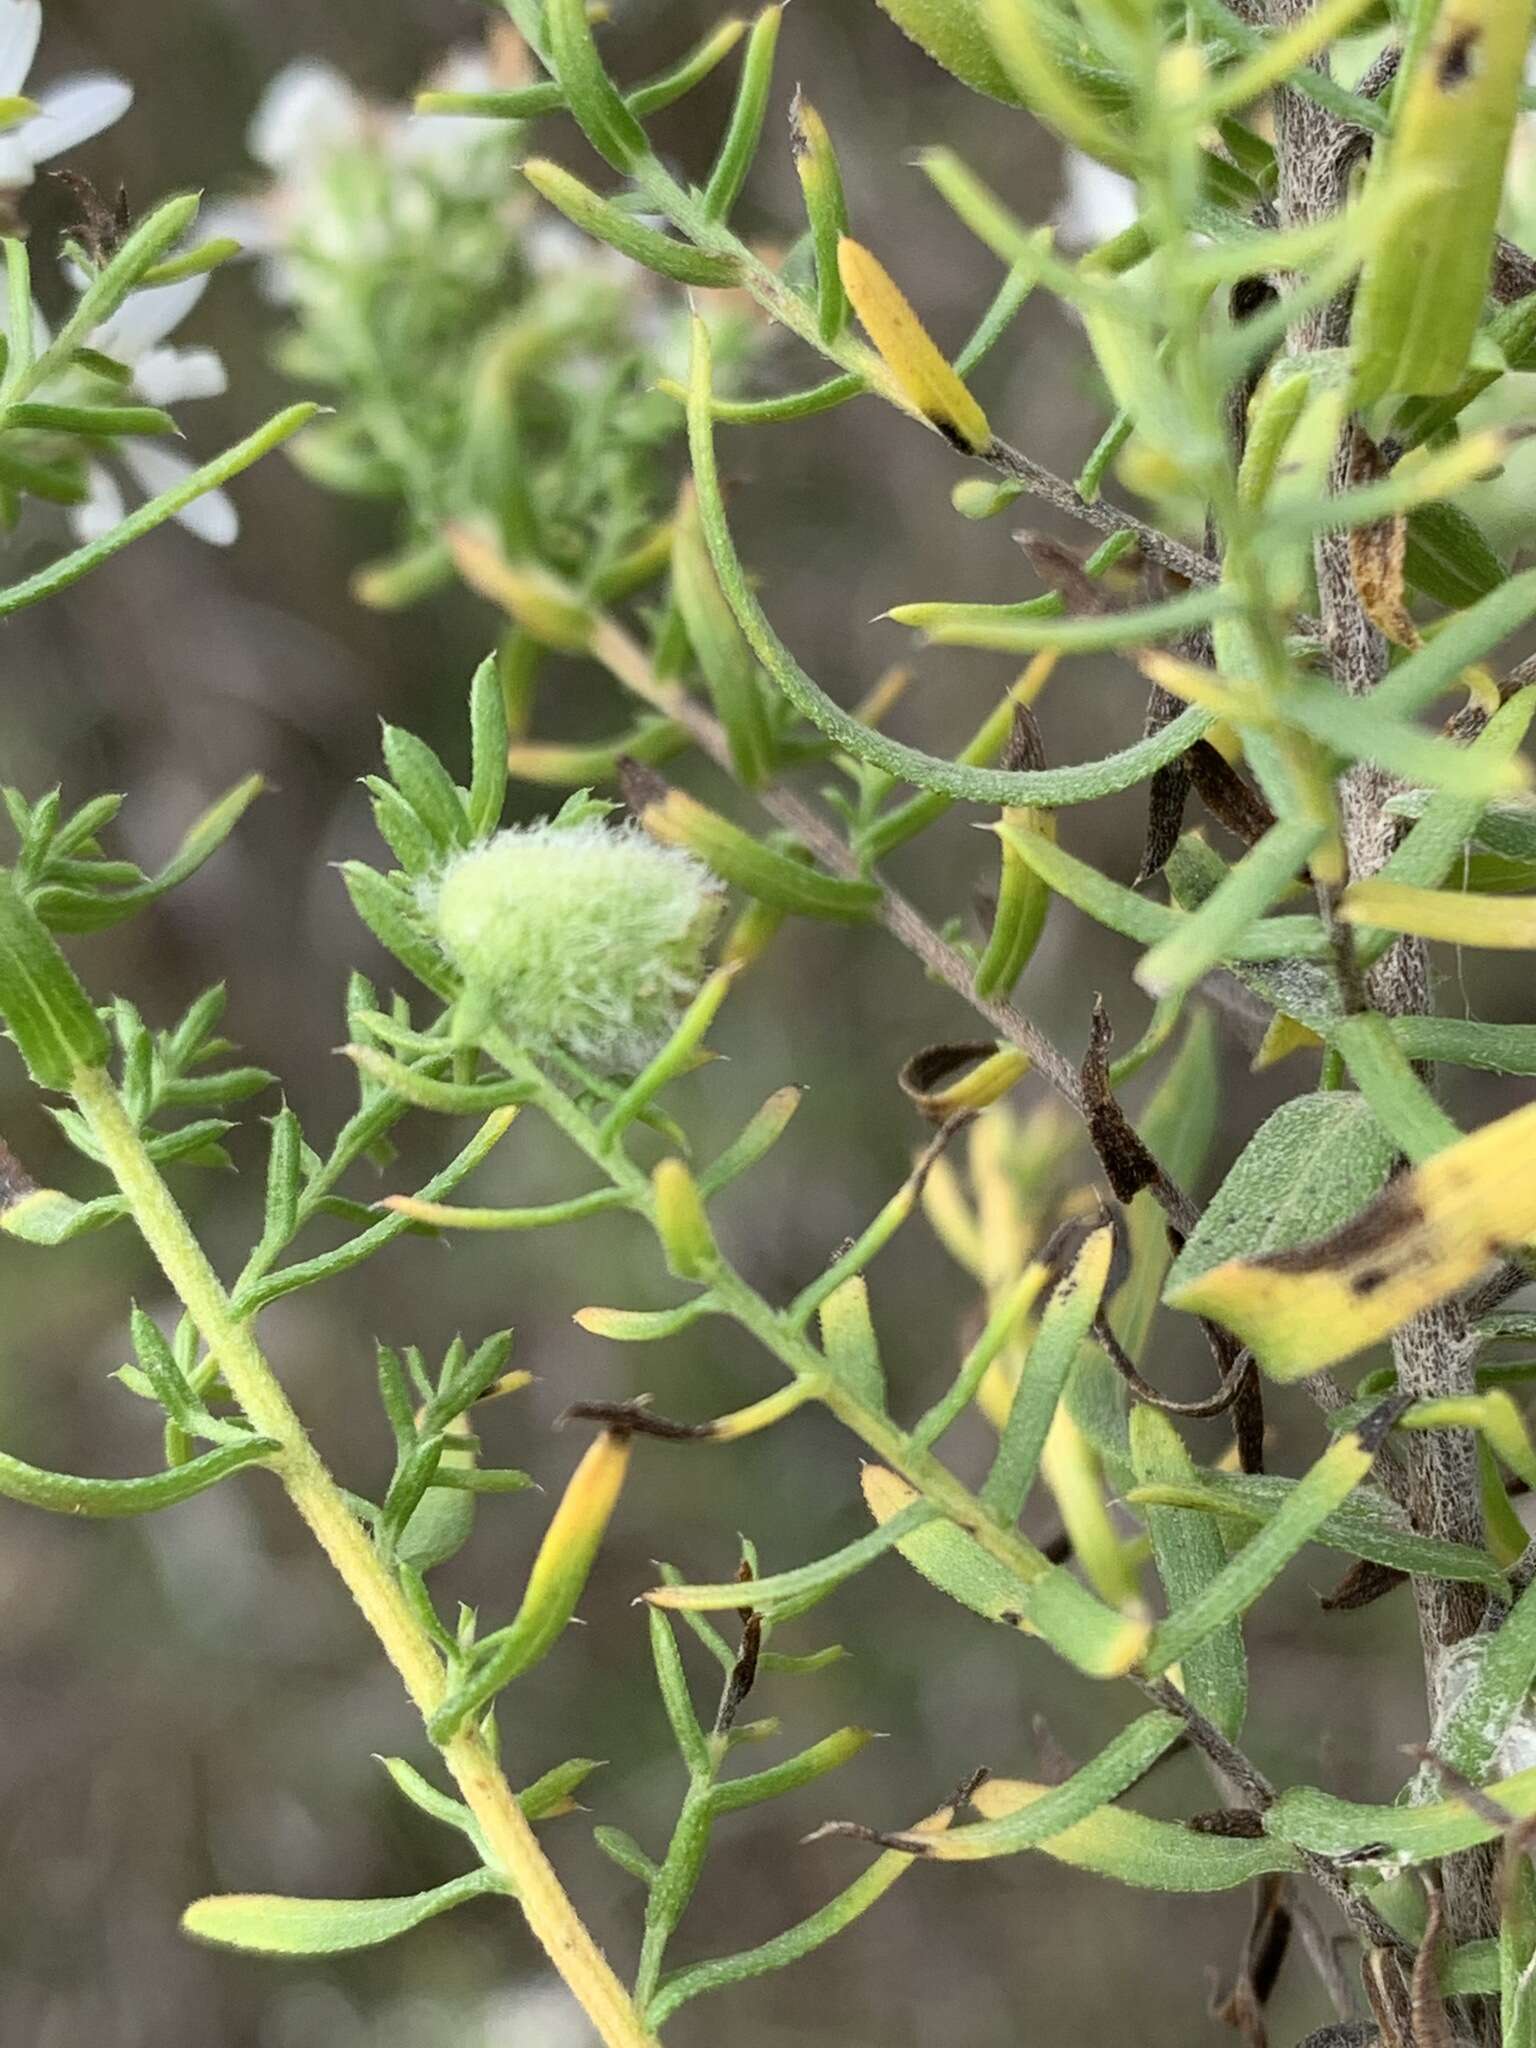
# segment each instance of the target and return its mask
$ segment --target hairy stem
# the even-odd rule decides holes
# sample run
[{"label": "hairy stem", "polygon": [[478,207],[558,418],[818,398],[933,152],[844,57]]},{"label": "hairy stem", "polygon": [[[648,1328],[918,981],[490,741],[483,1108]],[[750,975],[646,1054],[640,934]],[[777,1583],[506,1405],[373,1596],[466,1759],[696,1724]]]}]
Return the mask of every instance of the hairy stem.
[{"label": "hairy stem", "polygon": [[[1281,217],[1289,225],[1326,218],[1341,208],[1360,139],[1315,103],[1292,91],[1276,101]],[[1408,1499],[1415,1526],[1427,1535],[1481,1546],[1485,1541],[1475,1444],[1469,1431],[1414,1432],[1408,1450]],[[1352,572],[1347,534],[1322,535],[1315,556],[1325,646],[1337,685],[1351,695],[1369,695],[1387,671],[1388,646],[1365,612]],[[1420,1399],[1474,1392],[1475,1349],[1459,1306],[1449,1302],[1420,1314],[1392,1339],[1400,1386]],[[1486,1603],[1482,1590],[1424,1576],[1414,1580],[1432,1727],[1439,1712],[1448,1653],[1478,1626]],[[1340,803],[1350,877],[1362,880],[1378,870],[1394,848],[1397,827],[1384,806],[1398,785],[1369,764],[1356,764],[1343,780]],[[1479,1853],[1449,1860],[1444,1874],[1448,1928],[1459,1942],[1496,1932],[1495,1858]],[[1385,1015],[1425,1014],[1431,1008],[1427,953],[1421,940],[1401,939],[1371,972],[1364,994]],[[1298,320],[1290,344],[1297,351],[1338,345],[1348,339],[1348,306],[1340,299]],[[1355,428],[1348,423],[1334,465],[1333,488],[1348,484]],[[1308,13],[1308,0],[1270,0],[1271,19],[1282,26]],[[1497,2027],[1492,2017],[1473,2024]]]},{"label": "hairy stem", "polygon": [[[446,1697],[444,1663],[318,1453],[248,1326],[234,1315],[228,1296],[155,1166],[105,1071],[82,1067],[73,1077],[73,1094],[148,1246],[197,1328],[249,1422],[283,1447],[272,1463],[286,1491],[375,1633],[425,1722]],[[442,1747],[443,1759],[480,1826],[497,1865],[515,1892],[528,1924],[608,2048],[652,2048],[654,2038],[565,1893],[497,1763],[476,1728],[464,1727]]]},{"label": "hairy stem", "polygon": [[[969,1533],[984,1551],[1028,1584],[1049,1568],[1049,1560],[1014,1526],[1000,1521],[974,1492],[896,1420],[838,1383],[823,1355],[790,1311],[776,1309],[722,1257],[708,1283],[718,1307],[743,1328],[862,1443],[952,1523]],[[605,1145],[597,1127],[582,1109],[511,1043],[493,1034],[486,1048],[527,1087],[532,1099],[583,1154],[631,1197],[638,1212],[654,1217],[646,1175],[622,1150]],[[1206,1723],[1166,1681],[1148,1682],[1131,1673],[1131,1682],[1161,1704],[1173,1706],[1191,1723],[1192,1734],[1220,1747],[1222,1767],[1259,1809],[1271,1803],[1274,1790],[1257,1767]],[[1306,1856],[1307,1872],[1334,1901],[1365,1947],[1404,1948],[1399,1938],[1343,1873],[1320,1856]]]}]

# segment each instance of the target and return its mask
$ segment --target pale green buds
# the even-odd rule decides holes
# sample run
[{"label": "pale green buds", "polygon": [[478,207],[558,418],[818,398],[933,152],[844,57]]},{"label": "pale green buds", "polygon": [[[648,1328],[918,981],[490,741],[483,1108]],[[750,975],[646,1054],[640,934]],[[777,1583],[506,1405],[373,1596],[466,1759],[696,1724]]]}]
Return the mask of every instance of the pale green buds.
[{"label": "pale green buds", "polygon": [[450,862],[430,889],[425,904],[440,943],[464,979],[467,996],[519,1046],[537,1055],[560,1049],[607,1073],[634,1072],[664,1045],[704,973],[704,949],[720,913],[719,887],[705,866],[680,850],[659,846],[632,827],[613,828],[590,816],[576,823],[546,822],[507,831]]}]

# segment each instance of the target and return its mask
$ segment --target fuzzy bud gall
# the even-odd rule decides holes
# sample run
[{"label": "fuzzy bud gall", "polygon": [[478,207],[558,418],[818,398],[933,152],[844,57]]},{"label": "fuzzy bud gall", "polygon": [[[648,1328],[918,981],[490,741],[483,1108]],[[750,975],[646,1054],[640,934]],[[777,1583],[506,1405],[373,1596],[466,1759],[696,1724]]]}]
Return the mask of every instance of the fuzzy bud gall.
[{"label": "fuzzy bud gall", "polygon": [[425,900],[440,942],[474,996],[521,1046],[536,1054],[560,1049],[607,1073],[636,1072],[664,1045],[704,973],[704,949],[720,914],[720,887],[705,867],[685,852],[657,845],[632,827],[613,828],[591,817],[575,823],[548,822],[508,830],[449,863]]}]

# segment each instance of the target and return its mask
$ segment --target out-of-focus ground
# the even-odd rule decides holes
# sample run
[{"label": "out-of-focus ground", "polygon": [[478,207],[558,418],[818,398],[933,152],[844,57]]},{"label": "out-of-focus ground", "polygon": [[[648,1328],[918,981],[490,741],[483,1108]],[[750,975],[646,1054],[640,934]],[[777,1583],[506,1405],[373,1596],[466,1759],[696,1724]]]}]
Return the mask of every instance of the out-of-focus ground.
[{"label": "out-of-focus ground", "polygon": [[[575,2048],[587,2035],[509,1911],[482,1902],[376,1953],[327,1965],[247,1961],[192,1947],[176,1930],[183,1903],[210,1889],[407,1893],[462,1867],[455,1840],[399,1802],[372,1755],[428,1756],[392,1676],[273,1486],[258,1474],[148,1523],[83,1525],[0,1508],[0,2042],[31,2048]],[[210,981],[228,981],[230,1030],[318,1133],[345,1114],[350,1074],[333,1056],[347,967],[377,964],[330,863],[375,845],[357,778],[374,765],[381,716],[460,752],[464,681],[493,631],[479,604],[456,596],[386,619],[350,601],[348,572],[383,540],[370,513],[313,488],[277,456],[238,484],[244,538],[226,555],[164,530],[61,599],[6,624],[0,654],[0,771],[26,788],[128,789],[124,849],[151,862],[213,795],[254,767],[273,785],[216,862],[151,918],[77,949],[96,990],[125,990],[159,1023]],[[913,1873],[853,1931],[795,1970],[686,2011],[667,2035],[683,2048],[997,2048],[1217,2041],[1204,1972],[1236,1955],[1247,1898],[1163,1902],[1023,1858]],[[799,1629],[796,1646],[838,1639],[854,1654],[815,1679],[767,1681],[756,1700],[797,1746],[848,1720],[887,1734],[836,1780],[728,1823],[674,1951],[678,1961],[753,1944],[814,1909],[867,1861],[856,1844],[797,1845],[829,1813],[903,1825],[978,1765],[1030,1775],[1035,1715],[1079,1758],[1122,1722],[1129,1702],[970,1619],[888,1560]],[[374,1335],[435,1349],[511,1321],[536,1387],[488,1415],[490,1454],[560,1486],[578,1445],[548,1427],[569,1398],[653,1392],[662,1411],[704,1415],[774,1386],[775,1369],[719,1324],[654,1351],[603,1346],[569,1321],[583,1302],[664,1302],[652,1245],[629,1227],[599,1223],[531,1240],[406,1241],[392,1256],[267,1314],[265,1339],[329,1458],[362,1487],[379,1482],[386,1450],[370,1365]],[[725,1212],[732,1251],[772,1294],[801,1285],[897,1184],[920,1134],[892,1076],[918,1045],[970,1031],[967,1013],[878,934],[802,927],[787,934],[716,1035],[728,1056],[678,1091],[706,1151],[785,1080],[811,1090],[792,1132]],[[731,1452],[646,1444],[575,1629],[504,1715],[512,1771],[526,1779],[573,1752],[606,1759],[589,1803],[659,1853],[680,1789],[633,1599],[665,1556],[694,1576],[723,1576],[745,1529],[773,1569],[859,1534],[858,1447],[818,1411]],[[960,465],[941,443],[872,403],[724,443],[744,548],[790,641],[845,700],[904,648],[898,628],[867,622],[903,597],[1017,597],[1035,588],[1004,521],[970,526],[948,506]],[[53,0],[41,76],[89,63],[122,70],[139,88],[134,112],[76,161],[140,203],[177,186],[226,191],[247,175],[242,130],[266,79],[298,53],[326,55],[371,92],[396,98],[483,18],[456,1]],[[996,275],[909,161],[927,141],[948,138],[1029,218],[1056,207],[1061,170],[1040,132],[933,71],[867,0],[798,0],[786,18],[774,122],[800,78],[839,137],[855,220],[951,344],[968,328]],[[124,1359],[126,1298],[165,1305],[137,1242],[120,1230],[49,1255],[11,1247],[0,1259],[0,1442],[24,1457],[84,1472],[151,1470],[158,1450],[148,1411],[106,1377]],[[1389,1797],[1422,1726],[1413,1617],[1401,1594],[1359,1617],[1317,1614],[1335,1566],[1310,1552],[1256,1617],[1250,1747],[1274,1776]],[[992,417],[1013,442],[1072,475],[1103,422],[1072,327],[1042,299],[978,380]],[[904,1410],[942,1385],[972,1302],[964,1279],[919,1223],[875,1269],[876,1315]],[[1127,1045],[1145,1017],[1124,946],[1058,907],[1021,999],[1074,1055],[1101,987]],[[226,353],[233,393],[194,409],[198,450],[209,453],[292,393],[265,361],[272,317],[245,273],[219,279],[189,333]],[[1055,684],[1042,713],[1053,759],[1134,738],[1142,711],[1128,670],[1079,662]],[[905,737],[958,746],[1010,673],[992,656],[928,654],[900,719]],[[544,1511],[532,1495],[493,1503],[450,1581],[491,1618],[508,1612]],[[639,1897],[573,1815],[547,1834],[561,1870],[621,1964],[635,1951]],[[906,864],[903,880],[936,916],[967,903],[989,847],[957,816]],[[701,0],[630,0],[610,47],[631,77],[682,49],[711,13]],[[9,1056],[0,1059],[0,1130],[41,1179],[82,1180]],[[228,1271],[256,1235],[260,1177],[190,1180],[200,1226]],[[1255,1079],[1226,1028],[1222,1133],[1206,1189],[1297,1069]],[[1066,819],[1064,837],[1128,879],[1140,846],[1136,796]],[[530,1132],[481,1181],[485,1200],[537,1198],[565,1163]],[[754,233],[783,236],[797,209],[787,149],[769,143],[744,215]],[[701,169],[726,104],[724,74],[660,131],[687,168]],[[1274,1469],[1297,1469],[1319,1440],[1304,1394],[1274,1400]],[[1323,2019],[1302,1964],[1292,1963],[1273,2012],[1281,2042]],[[1515,977],[1472,977],[1464,998],[1482,1016],[1514,1016]],[[1156,1789],[1170,1812],[1211,1798],[1182,1763]],[[1189,1362],[1172,1333],[1153,1350],[1155,1376],[1176,1385]],[[65,202],[41,190],[36,245],[47,248]],[[2,573],[19,574],[46,542],[30,527]],[[411,1140],[394,1185],[434,1151],[431,1133]],[[234,1150],[257,1168],[256,1117]],[[1463,1105],[1485,1115],[1502,1099],[1490,1085]],[[785,345],[782,377],[815,370]],[[955,1454],[974,1471],[979,1430]],[[606,688],[572,669],[572,693]]]}]

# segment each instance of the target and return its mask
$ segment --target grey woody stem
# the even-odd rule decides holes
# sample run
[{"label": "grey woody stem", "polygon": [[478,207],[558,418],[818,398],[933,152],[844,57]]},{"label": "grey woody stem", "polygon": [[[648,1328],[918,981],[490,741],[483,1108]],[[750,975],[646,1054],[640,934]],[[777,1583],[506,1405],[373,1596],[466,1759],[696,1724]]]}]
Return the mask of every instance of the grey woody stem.
[{"label": "grey woody stem", "polygon": [[[1283,91],[1277,97],[1276,122],[1280,211],[1285,224],[1305,224],[1332,215],[1344,202],[1349,173],[1361,155],[1362,137],[1299,93]],[[1414,1432],[1408,1447],[1408,1504],[1416,1527],[1425,1535],[1482,1546],[1485,1540],[1475,1443],[1469,1431]],[[1336,532],[1318,540],[1316,566],[1325,647],[1336,684],[1352,695],[1369,694],[1386,673],[1388,646],[1367,615],[1351,572],[1348,536]],[[1474,1392],[1474,1349],[1461,1307],[1449,1302],[1415,1317],[1392,1341],[1399,1385],[1421,1399]],[[1480,1588],[1422,1577],[1414,1579],[1431,1728],[1438,1716],[1449,1655],[1481,1622],[1487,1598]],[[1397,826],[1384,807],[1399,785],[1374,766],[1352,766],[1340,790],[1344,835],[1351,879],[1365,878],[1380,868],[1394,848]],[[1445,1870],[1445,1906],[1449,1930],[1459,1942],[1497,1932],[1495,1859],[1490,1853],[1451,1858]],[[1431,1006],[1427,953],[1421,940],[1401,939],[1371,971],[1363,991],[1373,1008],[1387,1015],[1425,1014]],[[1289,341],[1294,351],[1341,345],[1348,339],[1348,305],[1341,298],[1298,319]],[[1269,0],[1270,19],[1279,27],[1310,13],[1312,0]],[[1334,462],[1334,488],[1348,483],[1355,429],[1348,423]],[[1379,66],[1382,87],[1391,81],[1393,66]],[[1496,2027],[1497,2021],[1470,2015],[1469,2024]]]}]

